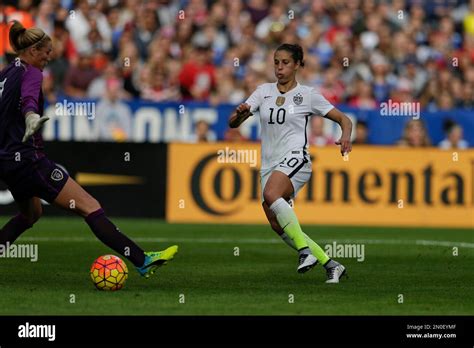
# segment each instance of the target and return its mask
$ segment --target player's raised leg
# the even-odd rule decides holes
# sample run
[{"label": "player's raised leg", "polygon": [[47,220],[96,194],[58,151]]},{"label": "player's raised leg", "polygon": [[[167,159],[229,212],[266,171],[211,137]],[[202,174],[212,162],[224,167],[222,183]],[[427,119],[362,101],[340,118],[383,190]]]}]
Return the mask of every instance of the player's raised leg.
[{"label": "player's raised leg", "polygon": [[32,227],[35,222],[41,217],[42,213],[42,208],[40,199],[36,197],[31,198],[16,202],[19,208],[19,213],[14,217],[9,220],[0,230],[0,245],[12,245],[15,241],[23,232]]},{"label": "player's raised leg", "polygon": [[[292,239],[288,237],[288,236],[280,226],[277,220],[275,215],[265,202],[262,203],[266,215],[269,222],[273,230],[291,247],[296,250],[297,250],[296,246]],[[330,258],[318,244],[312,240],[309,236],[302,232],[303,235],[310,249],[313,254],[322,265],[326,264]]]},{"label": "player's raised leg", "polygon": [[268,221],[269,221],[271,227],[287,245],[297,251],[296,245],[295,244],[291,238],[286,234],[279,224],[274,213],[270,209],[267,203],[266,202],[262,202],[262,206],[263,208]]},{"label": "player's raised leg", "polygon": [[[327,276],[327,283],[338,283],[340,278],[347,273],[343,265],[329,258],[322,248],[307,235],[301,231],[309,248],[319,263],[320,263],[325,267]],[[298,250],[294,241],[286,234],[284,229],[280,225],[275,214],[265,201],[262,204],[262,205],[267,218],[273,230],[291,247],[296,250]],[[285,201],[289,201],[289,196],[286,196]],[[289,203],[288,206],[292,209]]]},{"label": "player's raised leg", "polygon": [[63,188],[54,201],[54,204],[68,210],[71,210],[84,217],[86,222],[97,237],[100,240],[106,245],[131,261],[135,266],[140,274],[148,278],[150,274],[154,273],[157,267],[165,264],[172,259],[178,250],[177,246],[170,247],[163,251],[155,252],[145,252],[139,246],[120,231],[106,216],[98,201],[94,198],[78,184],[72,178],[68,178]]},{"label": "player's raised leg", "polygon": [[278,223],[285,233],[292,239],[299,254],[299,265],[297,269],[298,273],[303,273],[309,270],[316,265],[317,259],[313,256],[304,236],[295,213],[288,203],[283,197],[288,197],[292,195],[294,188],[288,176],[281,172],[277,171],[273,171],[265,186],[263,193],[264,200],[276,217]]}]

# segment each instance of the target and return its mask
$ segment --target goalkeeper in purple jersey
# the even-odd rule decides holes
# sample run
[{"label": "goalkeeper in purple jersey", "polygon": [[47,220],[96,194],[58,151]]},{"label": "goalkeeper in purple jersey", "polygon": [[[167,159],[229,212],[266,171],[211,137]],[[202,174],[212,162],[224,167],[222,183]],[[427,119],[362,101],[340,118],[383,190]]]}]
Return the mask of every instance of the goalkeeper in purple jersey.
[{"label": "goalkeeper in purple jersey", "polygon": [[47,158],[43,150],[43,138],[38,130],[49,118],[42,116],[44,100],[41,88],[43,76],[42,71],[50,59],[52,44],[50,37],[38,28],[25,29],[20,23],[15,21],[9,31],[9,40],[19,57],[0,72],[0,179],[6,183],[18,206],[20,212],[0,229],[0,245],[9,246],[26,230],[32,227],[42,214],[41,199],[64,209],[69,209],[83,217],[95,235],[106,245],[131,261],[141,275],[147,278],[155,272],[156,268],[166,263],[173,258],[177,251],[177,246],[171,246],[163,251],[153,252],[145,252],[135,243],[122,233],[106,216],[99,203],[56,164]]}]

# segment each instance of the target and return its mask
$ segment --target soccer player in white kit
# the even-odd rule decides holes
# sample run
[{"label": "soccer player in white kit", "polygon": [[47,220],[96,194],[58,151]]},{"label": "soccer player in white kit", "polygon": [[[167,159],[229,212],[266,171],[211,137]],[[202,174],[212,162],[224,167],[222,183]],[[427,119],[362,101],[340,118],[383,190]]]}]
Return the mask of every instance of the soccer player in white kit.
[{"label": "soccer player in white kit", "polygon": [[304,66],[302,49],[299,45],[283,44],[274,52],[274,67],[277,83],[266,83],[259,86],[244,103],[240,104],[229,119],[229,127],[234,128],[239,127],[247,118],[255,114],[260,115],[261,133],[261,171],[262,205],[271,227],[285,242],[299,253],[299,264],[297,269],[298,273],[304,273],[311,269],[319,262],[325,267],[327,275],[327,283],[338,283],[340,278],[347,273],[343,265],[329,258],[322,248],[303,232],[296,215],[292,208],[292,199],[310,178],[312,170],[311,160],[307,151],[308,143],[308,129],[309,117],[325,117],[338,123],[342,130],[342,137],[335,143],[340,145],[342,155],[348,154],[352,150],[351,140],[352,123],[350,119],[328,102],[315,88],[298,84],[296,80],[296,72]]}]

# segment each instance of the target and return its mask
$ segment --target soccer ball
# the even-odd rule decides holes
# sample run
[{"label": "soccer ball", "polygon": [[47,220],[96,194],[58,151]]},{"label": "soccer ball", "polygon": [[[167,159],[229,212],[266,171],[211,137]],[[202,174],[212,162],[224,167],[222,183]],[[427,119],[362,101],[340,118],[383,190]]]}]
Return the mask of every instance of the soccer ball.
[{"label": "soccer ball", "polygon": [[128,270],[124,261],[118,257],[113,255],[104,255],[96,259],[92,265],[90,272],[90,275],[93,282],[97,289],[102,290],[114,291],[122,289],[128,276]]}]

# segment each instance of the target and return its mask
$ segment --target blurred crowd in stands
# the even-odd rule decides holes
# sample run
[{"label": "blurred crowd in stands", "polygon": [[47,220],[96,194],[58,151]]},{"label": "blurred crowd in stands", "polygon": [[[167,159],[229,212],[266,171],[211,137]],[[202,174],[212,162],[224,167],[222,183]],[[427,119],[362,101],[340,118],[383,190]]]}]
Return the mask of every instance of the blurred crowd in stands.
[{"label": "blurred crowd in stands", "polygon": [[[239,104],[260,84],[273,81],[273,51],[282,42],[299,43],[305,49],[305,66],[297,76],[300,83],[317,87],[330,102],[361,108],[377,108],[380,102],[390,99],[395,102],[419,102],[423,110],[449,110],[455,108],[474,108],[474,0],[175,0],[2,0],[0,6],[0,69],[13,57],[7,38],[9,21],[17,19],[27,27],[38,26],[52,36],[54,49],[53,59],[45,71],[44,88],[45,97],[51,102],[63,97],[102,98],[109,100],[124,100],[136,98],[152,101],[207,101],[214,105],[222,103]],[[410,146],[431,145],[422,122],[410,122],[399,144]],[[462,137],[460,126],[446,120],[446,147],[450,138]],[[315,144],[331,143],[333,139],[318,139],[318,120],[312,126],[315,132],[312,138]],[[361,140],[367,132],[362,122],[357,131]],[[228,137],[239,139],[231,130]]]}]

